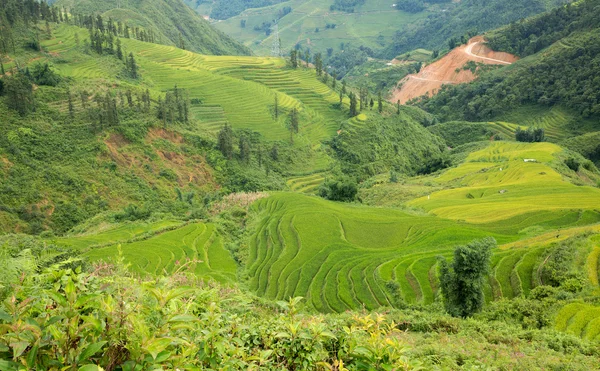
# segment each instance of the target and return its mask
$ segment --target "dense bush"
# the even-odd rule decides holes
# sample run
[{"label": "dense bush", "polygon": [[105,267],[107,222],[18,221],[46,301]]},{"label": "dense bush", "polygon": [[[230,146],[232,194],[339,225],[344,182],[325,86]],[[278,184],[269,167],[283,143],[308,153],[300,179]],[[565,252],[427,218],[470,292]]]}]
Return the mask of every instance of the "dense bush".
[{"label": "dense bush", "polygon": [[357,195],[358,189],[357,185],[355,181],[348,177],[343,177],[336,179],[328,179],[320,186],[319,191],[319,195],[324,198],[330,200],[334,201],[351,202],[355,200]]},{"label": "dense bush", "polygon": [[528,143],[537,142],[541,142],[545,141],[545,132],[543,128],[538,128],[534,129],[528,128],[526,131],[518,127],[515,133],[515,139],[519,142],[530,142]]}]

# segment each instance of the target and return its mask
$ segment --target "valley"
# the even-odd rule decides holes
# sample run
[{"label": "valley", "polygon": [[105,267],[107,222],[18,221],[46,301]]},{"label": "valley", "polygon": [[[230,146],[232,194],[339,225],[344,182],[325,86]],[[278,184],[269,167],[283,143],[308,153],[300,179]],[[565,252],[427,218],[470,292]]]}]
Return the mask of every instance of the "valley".
[{"label": "valley", "polygon": [[[600,351],[600,149],[599,73],[598,0],[565,4],[559,1],[474,4],[471,0],[391,3],[386,1],[197,1],[113,0],[97,4],[86,0],[57,0],[50,5],[33,0],[0,0],[0,370],[140,371],[145,370],[335,370],[339,371],[408,370],[597,370]],[[274,35],[260,27],[278,17],[281,55],[269,57]],[[473,18],[497,12],[497,19],[483,18],[474,30]]]}]

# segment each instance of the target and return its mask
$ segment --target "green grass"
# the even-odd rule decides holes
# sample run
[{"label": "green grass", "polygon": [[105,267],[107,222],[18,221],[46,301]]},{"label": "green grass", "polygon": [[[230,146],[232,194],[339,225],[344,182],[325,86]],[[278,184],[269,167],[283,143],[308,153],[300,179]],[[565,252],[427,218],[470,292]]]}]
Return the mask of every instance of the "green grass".
[{"label": "green grass", "polygon": [[[485,150],[469,154],[466,163],[446,172],[435,179],[437,183],[454,182],[461,184],[459,188],[436,192],[427,197],[419,198],[408,205],[422,208],[438,216],[475,223],[496,223],[501,226],[500,221],[528,213],[544,211],[558,212],[568,210],[597,210],[600,206],[600,190],[596,188],[575,186],[562,180],[562,176],[548,165],[553,161],[553,155],[561,151],[560,147],[549,143],[528,144],[495,142],[489,145]],[[538,162],[525,163],[523,159],[534,159]]]},{"label": "green grass", "polygon": [[[261,221],[251,244],[247,268],[251,288],[259,294],[272,299],[286,299],[291,296],[305,296],[316,309],[326,312],[338,312],[363,306],[369,309],[391,305],[390,294],[384,287],[385,281],[394,280],[399,284],[402,296],[407,303],[432,303],[438,286],[434,268],[437,256],[450,256],[454,246],[485,236],[493,236],[502,244],[519,241],[555,229],[598,223],[600,217],[596,211],[600,206],[600,192],[595,188],[574,186],[562,180],[561,176],[549,166],[561,148],[550,143],[528,144],[496,142],[468,156],[465,163],[434,177],[438,184],[455,184],[454,188],[431,193],[430,199],[422,198],[408,203],[429,210],[431,215],[408,213],[401,210],[334,203],[313,197],[290,193],[279,193],[255,203]],[[534,278],[538,266],[543,260],[546,249],[541,246],[527,249],[520,247],[495,252],[490,287],[486,288],[486,298],[513,297],[528,293],[536,284]],[[523,158],[536,158],[537,163],[524,163]],[[298,190],[299,180],[289,183]],[[496,195],[505,196],[496,202]],[[502,189],[508,189],[507,193],[498,193]],[[470,192],[475,198],[465,197]]]},{"label": "green grass", "polygon": [[558,330],[565,331],[574,335],[579,336],[588,340],[600,340],[600,308],[592,305],[580,303],[571,303],[562,308],[557,315],[555,321],[555,326]]},{"label": "green grass", "polygon": [[[104,247],[91,249],[84,254],[92,261],[109,260],[118,256],[119,247],[126,261],[131,264],[132,270],[143,275],[169,274],[178,271],[191,271],[202,277],[211,278],[221,282],[232,282],[236,279],[237,266],[230,254],[223,246],[222,239],[217,233],[213,224],[193,223],[176,229],[155,235],[150,238],[133,242],[124,242]],[[74,237],[69,239],[72,246],[84,247],[87,240],[83,237]],[[106,234],[98,234],[95,242],[106,236]],[[107,238],[106,243],[114,242]]]}]

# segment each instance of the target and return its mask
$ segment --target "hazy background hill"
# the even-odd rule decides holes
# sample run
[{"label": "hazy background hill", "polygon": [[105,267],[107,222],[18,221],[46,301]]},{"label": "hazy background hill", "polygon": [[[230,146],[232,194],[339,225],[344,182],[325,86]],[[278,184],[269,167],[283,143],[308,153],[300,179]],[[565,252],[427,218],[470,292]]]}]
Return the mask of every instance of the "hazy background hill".
[{"label": "hazy background hill", "polygon": [[225,55],[247,55],[251,54],[250,50],[241,45],[213,27],[199,15],[193,11],[180,0],[111,0],[103,1],[81,0],[57,0],[55,5],[67,8],[72,12],[85,14],[98,13],[107,18],[111,17],[115,20],[127,21],[131,25],[153,30],[158,37],[159,42],[170,45],[179,45],[180,35],[184,40],[187,49],[204,54]]}]

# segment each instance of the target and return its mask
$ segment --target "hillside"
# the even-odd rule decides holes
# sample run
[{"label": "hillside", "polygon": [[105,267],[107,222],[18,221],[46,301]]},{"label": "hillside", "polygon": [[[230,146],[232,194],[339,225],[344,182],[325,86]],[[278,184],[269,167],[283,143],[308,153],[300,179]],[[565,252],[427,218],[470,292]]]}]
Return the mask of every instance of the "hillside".
[{"label": "hillside", "polygon": [[247,55],[251,54],[250,50],[242,46],[224,34],[211,27],[209,23],[192,11],[180,0],[113,0],[101,1],[79,0],[56,0],[56,6],[63,7],[75,14],[101,14],[106,18],[111,18],[116,21],[120,21],[152,31],[158,36],[158,41],[167,45],[175,45],[180,46],[182,37],[187,49],[200,53],[216,55]]},{"label": "hillside", "polygon": [[[600,370],[600,157],[598,118],[598,0],[583,1],[487,33],[493,51],[478,38],[454,51],[412,49],[388,59],[371,58],[372,51],[351,44],[328,60],[344,67],[342,81],[328,73],[328,61],[318,55],[311,64],[292,52],[289,58],[210,54],[229,51],[218,33],[200,54],[187,49],[188,40],[164,41],[177,18],[170,18],[182,3],[169,0],[123,0],[123,6],[80,1],[93,14],[73,12],[35,0],[0,0],[0,371],[254,370],[259,371]],[[270,0],[190,1],[185,3],[230,21],[252,12],[293,4],[312,4],[318,20],[323,12],[366,28],[359,20],[376,0],[290,1],[272,5]],[[437,95],[403,105],[386,101],[385,91],[406,75],[419,71],[420,75],[466,81],[443,86]],[[394,12],[433,20],[468,4],[473,14],[455,13],[448,23],[457,26],[469,24],[482,8],[470,0],[458,2],[412,0],[397,3]],[[554,2],[535,2],[507,10],[493,0],[482,7],[500,12],[488,25]],[[464,33],[449,46],[468,43]],[[125,23],[116,19],[119,14],[132,15]]]},{"label": "hillside", "polygon": [[372,57],[377,56],[389,60],[397,55],[419,48],[442,50],[447,47],[447,41],[452,38],[460,38],[471,32],[478,34],[508,24],[521,18],[540,13],[564,2],[563,0],[541,1],[520,1],[508,3],[500,0],[482,2],[477,0],[455,2],[447,1],[419,1],[391,2],[383,0],[346,1],[336,0],[317,1],[313,0],[293,0],[284,2],[254,1],[219,2],[216,6],[210,2],[189,1],[190,5],[204,15],[210,15],[216,9],[227,7],[235,12],[219,12],[213,25],[250,48],[258,55],[270,55],[273,43],[272,27],[277,19],[282,49],[286,53],[295,46],[311,50],[312,54],[319,52],[337,54],[349,49],[363,47]]},{"label": "hillside", "polygon": [[[597,70],[599,54],[598,25],[599,8],[598,1],[592,0],[565,7],[490,33],[490,45],[502,50],[515,52],[526,57],[511,65],[482,73],[475,82],[462,85],[446,86],[435,97],[423,100],[417,105],[437,115],[442,121],[456,120],[510,122],[526,126],[544,128],[551,140],[559,142],[566,139],[599,130],[598,91]],[[591,155],[589,150],[584,154]]]},{"label": "hillside", "polygon": [[419,73],[409,75],[399,82],[390,99],[392,103],[398,101],[402,104],[424,95],[433,96],[444,84],[457,84],[469,82],[475,80],[482,64],[487,65],[509,65],[515,62],[518,58],[507,53],[495,52],[487,46],[483,37],[474,37],[465,45],[460,46],[454,49],[440,59],[423,67]]}]

